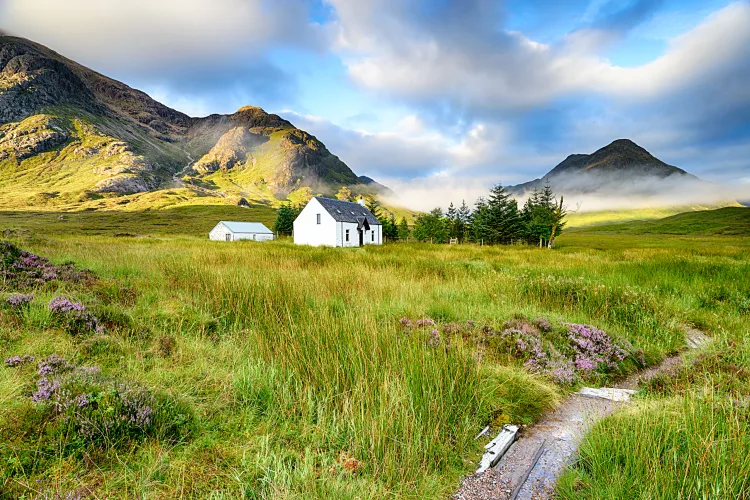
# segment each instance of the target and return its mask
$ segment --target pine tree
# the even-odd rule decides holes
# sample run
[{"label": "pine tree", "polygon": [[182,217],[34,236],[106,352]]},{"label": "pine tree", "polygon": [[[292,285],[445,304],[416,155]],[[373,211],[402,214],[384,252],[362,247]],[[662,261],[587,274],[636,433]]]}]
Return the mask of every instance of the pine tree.
[{"label": "pine tree", "polygon": [[491,189],[489,199],[487,203],[488,213],[487,225],[489,233],[489,241],[492,243],[509,244],[523,236],[523,227],[516,200],[512,198],[502,185],[499,184]]},{"label": "pine tree", "polygon": [[398,240],[408,240],[410,233],[409,227],[405,217],[402,217],[398,224]]},{"label": "pine tree", "polygon": [[293,223],[301,211],[299,208],[293,207],[288,203],[284,203],[278,210],[276,219],[273,226],[273,231],[278,234],[287,235],[292,235],[293,231]]},{"label": "pine tree", "polygon": [[389,213],[388,217],[383,217],[382,224],[382,230],[383,234],[386,238],[386,241],[395,241],[399,239],[398,228],[396,224],[395,218],[393,214]]},{"label": "pine tree", "polygon": [[492,242],[491,238],[490,219],[490,212],[486,199],[480,196],[475,204],[474,210],[471,216],[470,227],[470,234],[473,241],[477,243],[484,243],[488,244]]},{"label": "pine tree", "polygon": [[467,234],[469,226],[471,219],[471,210],[466,204],[465,200],[462,200],[462,204],[459,208],[457,212],[457,236],[461,242],[467,239]]},{"label": "pine tree", "polygon": [[447,211],[446,216],[449,228],[449,238],[458,238],[458,215],[457,211],[452,202],[451,202]]},{"label": "pine tree", "polygon": [[370,196],[366,198],[366,207],[376,218],[382,222],[381,217],[382,217],[381,210],[379,204],[377,200],[374,196]]}]

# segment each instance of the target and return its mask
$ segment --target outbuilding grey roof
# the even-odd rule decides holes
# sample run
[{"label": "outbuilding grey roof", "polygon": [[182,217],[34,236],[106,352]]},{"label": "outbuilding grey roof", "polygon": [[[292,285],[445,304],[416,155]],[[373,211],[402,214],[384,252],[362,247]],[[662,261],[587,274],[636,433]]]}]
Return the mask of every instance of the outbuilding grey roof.
[{"label": "outbuilding grey roof", "polygon": [[274,234],[271,230],[267,228],[264,224],[255,222],[244,222],[224,221],[220,221],[220,225],[221,223],[234,233],[244,233],[267,234]]},{"label": "outbuilding grey roof", "polygon": [[367,221],[369,225],[381,225],[380,221],[366,208],[357,203],[327,198],[316,196],[315,198],[332,217],[338,222],[360,223],[360,221],[363,217]]}]

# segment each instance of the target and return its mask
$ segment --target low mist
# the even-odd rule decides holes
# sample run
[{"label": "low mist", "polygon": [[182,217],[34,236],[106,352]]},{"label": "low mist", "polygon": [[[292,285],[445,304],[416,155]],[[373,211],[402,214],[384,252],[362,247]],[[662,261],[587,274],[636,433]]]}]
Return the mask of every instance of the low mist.
[{"label": "low mist", "polygon": [[[740,183],[733,185],[711,183],[689,175],[673,175],[665,178],[650,176],[626,176],[614,174],[602,175],[590,175],[573,174],[557,176],[549,181],[557,196],[563,195],[568,209],[582,212],[680,206],[715,206],[750,200],[750,183]],[[451,202],[458,207],[464,199],[471,207],[480,196],[487,197],[494,182],[488,179],[452,179],[445,176],[407,181],[392,181],[384,183],[394,191],[394,195],[387,197],[385,201],[415,210],[426,211],[439,207],[445,210]],[[532,186],[527,189],[511,189],[520,207],[531,193]],[[539,188],[545,184],[541,180]]]}]

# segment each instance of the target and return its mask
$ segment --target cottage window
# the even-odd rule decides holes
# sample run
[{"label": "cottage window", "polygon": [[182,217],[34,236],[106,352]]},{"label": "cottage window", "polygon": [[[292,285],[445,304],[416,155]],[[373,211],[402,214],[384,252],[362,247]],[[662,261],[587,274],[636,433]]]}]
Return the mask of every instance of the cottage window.
[{"label": "cottage window", "polygon": [[375,231],[374,229],[371,233],[371,241],[374,242],[375,232]]},{"label": "cottage window", "polygon": [[316,221],[319,226],[321,223],[321,214],[316,214]]},{"label": "cottage window", "polygon": [[348,242],[350,241],[350,231],[351,230],[347,229],[345,231],[345,241]]},{"label": "cottage window", "polygon": [[232,237],[231,233],[225,235],[226,241],[232,241]]}]

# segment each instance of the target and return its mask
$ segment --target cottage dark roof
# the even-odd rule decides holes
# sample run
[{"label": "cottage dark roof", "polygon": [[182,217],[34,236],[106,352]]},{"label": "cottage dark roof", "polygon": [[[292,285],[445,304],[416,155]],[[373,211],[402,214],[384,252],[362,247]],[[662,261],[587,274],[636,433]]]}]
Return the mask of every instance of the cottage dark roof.
[{"label": "cottage dark roof", "polygon": [[380,221],[366,208],[356,203],[321,197],[314,197],[323,207],[336,221],[341,222],[360,223],[363,216],[369,225],[381,225]]}]

